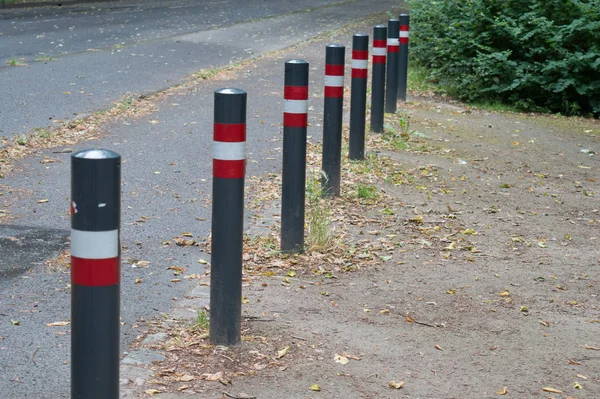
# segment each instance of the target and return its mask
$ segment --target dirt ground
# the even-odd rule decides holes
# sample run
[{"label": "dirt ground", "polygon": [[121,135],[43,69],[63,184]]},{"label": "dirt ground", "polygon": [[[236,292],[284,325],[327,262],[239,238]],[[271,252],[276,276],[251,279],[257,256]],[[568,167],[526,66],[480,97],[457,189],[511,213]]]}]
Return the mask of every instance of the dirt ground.
[{"label": "dirt ground", "polygon": [[[160,376],[143,388],[197,394],[193,397],[326,398],[600,398],[600,316],[598,292],[600,257],[599,157],[592,152],[599,149],[599,122],[548,116],[486,112],[434,97],[412,97],[407,106],[409,116],[389,116],[389,131],[399,130],[398,120],[410,118],[410,138],[394,142],[393,135],[369,137],[367,160],[363,163],[343,162],[342,198],[330,204],[337,243],[328,252],[310,251],[304,256],[290,258],[276,254],[278,199],[266,198],[254,202],[257,220],[272,220],[272,235],[264,231],[247,244],[245,259],[244,342],[238,348],[213,348],[186,326],[173,335],[187,344],[166,343],[167,361],[153,365]],[[359,198],[357,184],[376,186],[377,198]],[[311,165],[317,167],[318,146],[312,146]],[[270,181],[277,188],[277,177],[270,176],[260,184]]]}]

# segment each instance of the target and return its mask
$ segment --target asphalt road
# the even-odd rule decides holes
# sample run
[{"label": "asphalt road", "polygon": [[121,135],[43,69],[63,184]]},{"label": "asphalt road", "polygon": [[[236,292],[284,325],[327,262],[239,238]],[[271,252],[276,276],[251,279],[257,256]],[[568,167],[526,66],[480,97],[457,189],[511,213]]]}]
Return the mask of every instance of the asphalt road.
[{"label": "asphalt road", "polygon": [[[129,1],[55,7],[0,10],[0,83],[3,89],[3,98],[0,110],[0,136],[10,137],[66,119],[74,119],[108,107],[126,93],[148,93],[179,83],[192,72],[250,57],[291,43],[346,22],[361,12],[385,8],[380,2],[328,0],[214,0],[200,1],[172,0],[166,1]],[[310,24],[290,38],[289,30],[304,23]],[[229,28],[235,26],[243,36],[231,37]],[[290,23],[279,24],[282,17]]]},{"label": "asphalt road", "polygon": [[[218,66],[295,44],[321,33],[375,13],[383,13],[398,5],[396,1],[291,1],[251,0],[247,1],[206,1],[201,6],[172,0],[166,8],[157,2],[100,4],[96,10],[84,12],[83,8],[17,10],[13,21],[2,11],[1,58],[33,57],[43,51],[58,60],[26,62],[28,67],[0,67],[4,95],[0,109],[1,134],[8,135],[31,128],[107,107],[127,92],[152,92],[176,83],[197,69]],[[166,97],[158,105],[158,111],[142,118],[102,126],[106,138],[72,147],[73,152],[93,145],[113,149],[123,155],[122,243],[123,247],[121,352],[137,336],[139,320],[158,319],[193,286],[194,280],[171,281],[174,277],[170,266],[185,266],[187,275],[205,271],[198,259],[211,259],[197,247],[180,247],[161,244],[186,231],[198,238],[207,237],[210,231],[210,206],[212,91],[229,84],[249,90],[248,175],[280,172],[281,89],[284,59],[260,61],[256,68],[247,70],[233,82],[215,81],[174,98]],[[68,248],[70,180],[70,154],[47,151],[40,154],[54,162],[42,164],[37,156],[18,162],[18,171],[0,181],[0,208],[10,211],[12,224],[0,226],[0,398],[69,398],[70,342],[69,327],[46,327],[48,323],[68,320],[70,313],[69,273],[48,271],[43,261],[57,255],[60,250]],[[312,127],[308,134],[318,138],[323,74],[321,67],[311,69]],[[47,33],[56,25],[56,36],[47,42],[37,42],[36,35]],[[133,268],[130,262],[137,259],[151,262],[147,268]],[[286,56],[302,57],[291,50]],[[350,37],[339,40],[348,45]],[[114,37],[122,44],[115,48]]]}]

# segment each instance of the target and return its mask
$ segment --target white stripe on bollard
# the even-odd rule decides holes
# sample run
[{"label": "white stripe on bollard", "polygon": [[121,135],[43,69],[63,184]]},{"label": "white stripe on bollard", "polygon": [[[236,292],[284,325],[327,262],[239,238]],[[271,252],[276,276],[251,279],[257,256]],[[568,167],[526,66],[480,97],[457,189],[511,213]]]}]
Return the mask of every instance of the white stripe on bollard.
[{"label": "white stripe on bollard", "polygon": [[303,114],[308,112],[308,101],[306,100],[284,100],[284,112],[287,113],[299,114]]},{"label": "white stripe on bollard", "polygon": [[114,258],[119,255],[119,230],[101,231],[86,231],[71,229],[71,256],[86,259],[105,259]]},{"label": "white stripe on bollard", "polygon": [[242,160],[246,159],[246,142],[225,142],[213,141],[213,158],[219,160]]}]

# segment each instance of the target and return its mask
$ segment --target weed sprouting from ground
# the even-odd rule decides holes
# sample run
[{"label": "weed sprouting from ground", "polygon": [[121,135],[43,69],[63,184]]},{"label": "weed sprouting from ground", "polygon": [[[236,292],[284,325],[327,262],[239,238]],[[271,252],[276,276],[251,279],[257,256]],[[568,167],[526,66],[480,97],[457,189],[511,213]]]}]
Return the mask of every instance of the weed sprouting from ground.
[{"label": "weed sprouting from ground", "polygon": [[21,135],[16,139],[16,143],[21,146],[26,146],[28,143],[27,136],[25,135]]},{"label": "weed sprouting from ground", "polygon": [[[319,179],[312,177],[307,180],[306,188],[307,210],[306,216],[307,230],[307,249],[320,251],[331,247],[334,243],[334,239],[331,216],[331,207],[327,201],[323,197],[323,190]],[[324,174],[321,178],[325,179],[327,178]]]},{"label": "weed sprouting from ground", "polygon": [[24,64],[25,59],[23,58],[18,59],[14,58],[10,59],[5,63],[9,66],[26,66],[25,62]]},{"label": "weed sprouting from ground", "polygon": [[360,182],[357,186],[357,194],[358,198],[365,199],[375,199],[377,196],[377,190],[375,186],[370,185],[366,185]]},{"label": "weed sprouting from ground", "polygon": [[126,111],[130,109],[134,104],[135,103],[135,99],[133,95],[129,93],[128,93],[121,98],[117,104],[117,108],[121,111]]},{"label": "weed sprouting from ground", "polygon": [[194,330],[208,330],[209,328],[209,315],[207,311],[205,310],[199,310],[197,313],[197,318],[193,326]]}]

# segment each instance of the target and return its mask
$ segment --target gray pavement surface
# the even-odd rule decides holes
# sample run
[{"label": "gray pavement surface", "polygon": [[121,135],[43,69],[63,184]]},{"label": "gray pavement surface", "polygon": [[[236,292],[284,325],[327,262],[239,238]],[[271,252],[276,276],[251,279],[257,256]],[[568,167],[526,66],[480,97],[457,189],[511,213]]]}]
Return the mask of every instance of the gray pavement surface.
[{"label": "gray pavement surface", "polygon": [[[138,335],[139,327],[146,320],[160,317],[175,308],[183,315],[190,312],[188,291],[196,285],[194,278],[176,281],[171,266],[186,267],[186,275],[205,272],[198,259],[210,260],[210,256],[197,247],[177,247],[171,239],[189,231],[199,240],[209,235],[210,226],[212,91],[225,86],[235,86],[248,90],[248,176],[280,172],[282,88],[284,56],[258,60],[256,65],[243,68],[229,80],[208,81],[162,99],[156,112],[138,119],[122,120],[102,128],[105,138],[71,147],[72,152],[92,146],[110,148],[123,156],[122,242],[123,250],[121,351],[126,357],[128,344]],[[0,225],[0,279],[0,390],[9,398],[69,398],[69,327],[46,327],[47,323],[69,320],[70,308],[69,274],[65,272],[48,271],[41,261],[66,248],[69,223],[68,207],[70,192],[70,153],[47,151],[40,153],[56,162],[42,164],[37,156],[23,160],[17,166],[18,171],[0,181],[0,208],[10,212],[12,225]],[[96,80],[109,82],[96,106],[106,105],[135,86],[153,91],[181,80],[189,73],[206,65],[226,65],[233,59],[245,58],[301,42],[333,27],[392,9],[398,2],[385,0],[376,2],[353,1],[324,8],[221,28],[212,26],[210,31],[189,31],[177,36],[132,44],[124,54],[113,49],[62,56],[58,61],[33,63],[28,67],[1,68],[0,74],[23,73],[19,78],[24,84],[25,71],[39,68],[42,75],[48,77],[42,68],[54,68],[58,78],[37,81],[37,88],[50,88],[43,106],[40,98],[31,97],[47,115],[58,109],[81,113],[94,107],[74,96],[61,94],[63,85],[80,73]],[[311,64],[310,135],[317,139],[320,135],[319,115],[322,110],[322,60],[308,59]],[[36,246],[30,259],[11,260],[7,254],[14,251],[3,244],[12,237],[25,242],[40,237],[46,241],[44,252]],[[221,2],[221,13],[247,16],[254,2]],[[154,55],[155,63],[145,69],[136,63],[140,52]],[[199,62],[191,66],[174,55],[183,48]],[[146,268],[131,267],[135,259],[151,262]],[[12,104],[3,104],[0,120],[12,120],[5,114]],[[18,235],[22,225],[37,232]],[[301,58],[303,54],[291,50],[285,57]],[[26,110],[38,118],[38,110],[26,105]],[[338,40],[348,46],[351,35]],[[206,294],[201,294],[199,300],[206,302]],[[166,64],[160,56],[171,57]]]},{"label": "gray pavement surface", "polygon": [[[0,112],[0,136],[10,137],[60,121],[78,118],[108,107],[126,93],[148,94],[182,82],[185,77],[198,70],[227,64],[285,47],[373,12],[384,11],[396,3],[391,1],[323,0],[296,1],[290,0],[251,0],[243,2],[236,0],[213,0],[198,2],[174,0],[168,2],[154,1],[138,1],[35,8],[24,10],[0,10],[0,81],[3,88],[4,99]],[[10,66],[11,60],[24,66]]]}]

